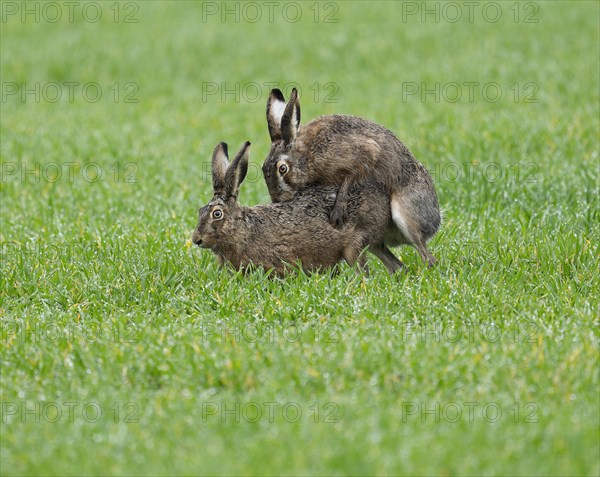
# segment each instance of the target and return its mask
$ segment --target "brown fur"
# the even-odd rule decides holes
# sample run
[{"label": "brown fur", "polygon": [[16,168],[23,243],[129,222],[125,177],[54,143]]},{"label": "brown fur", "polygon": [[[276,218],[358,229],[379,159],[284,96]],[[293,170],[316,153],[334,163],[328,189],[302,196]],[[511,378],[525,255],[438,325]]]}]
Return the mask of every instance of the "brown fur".
[{"label": "brown fur", "polygon": [[[340,229],[332,227],[328,219],[336,200],[336,191],[335,187],[313,186],[297,192],[290,201],[250,207],[240,206],[237,202],[239,187],[245,176],[248,160],[249,143],[246,143],[229,166],[226,144],[222,143],[215,148],[213,155],[213,187],[215,195],[207,205],[200,209],[198,225],[192,237],[193,242],[201,247],[210,249],[218,256],[221,263],[227,262],[237,269],[252,265],[258,265],[282,275],[290,264],[300,262],[303,269],[307,271],[331,267],[343,260],[352,265],[357,261],[364,267],[363,249],[372,247],[375,255],[381,258],[392,273],[402,266],[384,244],[386,228],[391,219],[387,195],[381,185],[374,181],[367,181],[349,191],[348,208],[352,218]],[[216,218],[212,215],[218,209],[222,214],[222,218]]]},{"label": "brown fur", "polygon": [[[423,165],[417,161],[403,143],[389,130],[363,118],[340,115],[321,116],[300,127],[299,100],[295,88],[288,102],[283,109],[283,96],[279,90],[273,90],[269,98],[267,108],[267,120],[272,143],[271,150],[263,166],[263,172],[272,200],[276,202],[289,200],[297,190],[316,184],[339,187],[337,199],[330,217],[331,222],[338,228],[351,216],[348,209],[348,195],[355,185],[368,178],[384,185],[392,211],[397,213],[390,223],[389,238],[393,243],[408,243],[416,247],[423,258],[432,266],[436,259],[427,251],[425,244],[439,228],[441,220],[438,200],[431,177]],[[282,173],[279,169],[283,163],[288,170]],[[283,111],[282,116],[277,118],[276,111]]]}]

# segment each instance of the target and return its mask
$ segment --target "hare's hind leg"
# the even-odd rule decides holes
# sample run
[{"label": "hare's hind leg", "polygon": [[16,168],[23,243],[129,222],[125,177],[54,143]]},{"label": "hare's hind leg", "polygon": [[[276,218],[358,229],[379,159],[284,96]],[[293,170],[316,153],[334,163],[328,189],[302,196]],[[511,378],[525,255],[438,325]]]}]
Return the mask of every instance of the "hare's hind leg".
[{"label": "hare's hind leg", "polygon": [[437,260],[427,249],[424,240],[417,243],[413,243],[414,247],[416,248],[420,255],[423,261],[427,264],[430,269],[436,264]]},{"label": "hare's hind leg", "polygon": [[393,221],[407,242],[415,247],[423,260],[429,267],[433,267],[436,262],[436,258],[427,250],[426,243],[427,238],[423,232],[421,224],[423,211],[419,207],[414,204],[403,194],[397,192],[392,194],[391,203],[391,211]]},{"label": "hare's hind leg", "polygon": [[391,275],[392,274],[403,269],[404,265],[389,249],[386,245],[382,243],[375,246],[371,246],[368,250],[381,260]]}]

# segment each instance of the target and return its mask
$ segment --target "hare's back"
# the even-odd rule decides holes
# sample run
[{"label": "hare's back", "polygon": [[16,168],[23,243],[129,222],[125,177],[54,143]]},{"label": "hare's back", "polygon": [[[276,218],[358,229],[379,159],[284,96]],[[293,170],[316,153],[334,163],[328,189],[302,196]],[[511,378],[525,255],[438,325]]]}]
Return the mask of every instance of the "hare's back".
[{"label": "hare's back", "polygon": [[343,253],[346,246],[346,235],[333,227],[328,223],[328,210],[333,207],[333,203],[329,204],[329,199],[318,194],[309,194],[299,199],[295,198],[291,201],[254,207],[246,218],[251,230],[251,243],[248,248],[253,260],[272,263],[294,263],[300,261],[307,270],[331,267],[343,259]]},{"label": "hare's back", "polygon": [[295,143],[295,154],[300,158],[304,158],[309,165],[309,182],[325,184],[341,184],[345,177],[350,176],[360,178],[374,176],[382,180],[388,175],[397,176],[402,165],[408,162],[413,162],[414,158],[404,144],[389,130],[373,122],[360,117],[339,115],[331,115],[318,117],[301,128]]}]

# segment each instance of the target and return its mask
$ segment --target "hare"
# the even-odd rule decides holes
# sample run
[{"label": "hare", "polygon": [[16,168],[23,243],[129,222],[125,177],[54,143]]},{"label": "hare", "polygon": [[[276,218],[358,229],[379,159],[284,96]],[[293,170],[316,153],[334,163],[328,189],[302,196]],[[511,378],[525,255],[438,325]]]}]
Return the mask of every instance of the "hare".
[{"label": "hare", "polygon": [[300,127],[300,105],[297,91],[294,87],[287,105],[279,89],[272,89],[267,104],[267,123],[272,144],[269,154],[263,165],[263,172],[272,200],[276,202],[289,200],[296,191],[315,184],[340,188],[330,216],[331,224],[340,228],[350,215],[348,208],[348,194],[354,185],[367,178],[371,178],[383,185],[388,196],[392,219],[388,232],[388,245],[409,244],[416,248],[424,262],[433,267],[437,259],[426,249],[426,243],[439,229],[441,219],[438,200],[431,176],[422,164],[417,161],[403,143],[389,130],[368,120],[354,116],[336,115],[321,116]]},{"label": "hare", "polygon": [[198,225],[191,240],[198,246],[212,250],[217,256],[221,264],[227,262],[237,269],[252,265],[274,270],[276,274],[283,275],[288,265],[300,261],[303,270],[310,271],[332,267],[343,259],[352,266],[357,260],[361,267],[365,267],[365,256],[361,253],[366,248],[380,258],[391,273],[403,266],[384,244],[386,228],[391,219],[387,195],[381,185],[373,181],[366,181],[348,193],[348,208],[352,218],[340,229],[334,228],[329,222],[329,216],[335,203],[336,191],[334,187],[314,186],[299,191],[290,201],[250,207],[239,206],[237,199],[240,185],[247,174],[250,142],[246,142],[230,165],[226,143],[216,145],[212,159],[212,176],[214,196],[208,204],[200,209]]}]

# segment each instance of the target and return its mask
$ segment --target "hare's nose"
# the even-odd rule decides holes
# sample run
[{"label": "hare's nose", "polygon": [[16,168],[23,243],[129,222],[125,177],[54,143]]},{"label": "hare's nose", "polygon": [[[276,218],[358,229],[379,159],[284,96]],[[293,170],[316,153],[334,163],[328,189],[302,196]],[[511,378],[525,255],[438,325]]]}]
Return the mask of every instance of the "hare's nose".
[{"label": "hare's nose", "polygon": [[192,237],[192,242],[196,245],[200,246],[202,244],[202,240],[200,236],[197,232],[194,232],[193,236]]}]

